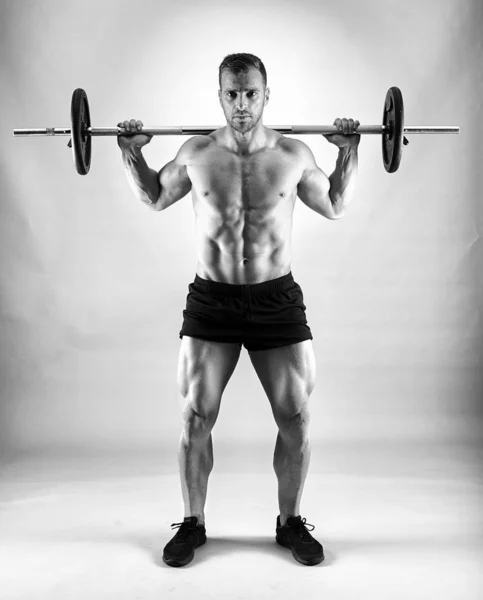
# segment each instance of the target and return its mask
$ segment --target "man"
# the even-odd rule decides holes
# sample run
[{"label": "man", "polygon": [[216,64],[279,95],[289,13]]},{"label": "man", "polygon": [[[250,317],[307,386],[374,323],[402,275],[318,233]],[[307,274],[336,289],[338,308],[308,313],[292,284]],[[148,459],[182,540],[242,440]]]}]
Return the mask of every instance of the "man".
[{"label": "man", "polygon": [[328,177],[317,167],[312,152],[303,142],[285,137],[263,125],[262,116],[270,96],[265,67],[259,58],[250,54],[234,54],[226,57],[219,67],[219,99],[226,118],[226,125],[210,134],[191,137],[181,147],[176,157],[158,172],[148,167],[140,150],[152,137],[142,134],[142,122],[135,119],[118,124],[121,130],[135,135],[118,137],[128,179],[137,197],[155,211],[164,210],[191,192],[197,227],[197,270],[194,282],[190,284],[182,328],[177,378],[184,404],[182,432],[179,449],[179,463],[185,515],[177,533],[164,549],[163,560],[170,566],[184,566],[194,558],[194,549],[206,542],[204,509],[208,478],[213,466],[212,430],[217,418],[223,392],[234,370],[244,345],[269,400],[278,429],[273,466],[278,479],[278,498],[280,514],[277,518],[276,541],[291,550],[295,559],[306,565],[319,564],[324,558],[322,545],[312,537],[299,513],[299,506],[310,458],[308,401],[314,387],[316,368],[311,332],[306,320],[303,293],[291,274],[291,236],[293,211],[297,195],[309,208],[330,219],[338,219],[343,215],[352,195],[357,169],[358,121],[337,118],[334,123],[342,133],[324,137],[340,148],[334,172]]}]

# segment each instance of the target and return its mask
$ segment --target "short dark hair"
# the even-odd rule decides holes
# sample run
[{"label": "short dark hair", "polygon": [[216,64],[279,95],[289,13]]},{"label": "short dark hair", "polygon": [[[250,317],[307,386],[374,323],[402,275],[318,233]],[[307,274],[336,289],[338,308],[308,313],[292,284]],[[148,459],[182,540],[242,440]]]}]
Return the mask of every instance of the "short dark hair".
[{"label": "short dark hair", "polygon": [[224,58],[219,68],[219,84],[221,90],[221,82],[222,72],[225,70],[237,75],[240,73],[247,73],[250,68],[255,68],[261,72],[265,87],[267,86],[267,75],[265,67],[262,61],[255,55],[247,53],[237,53],[228,55]]}]

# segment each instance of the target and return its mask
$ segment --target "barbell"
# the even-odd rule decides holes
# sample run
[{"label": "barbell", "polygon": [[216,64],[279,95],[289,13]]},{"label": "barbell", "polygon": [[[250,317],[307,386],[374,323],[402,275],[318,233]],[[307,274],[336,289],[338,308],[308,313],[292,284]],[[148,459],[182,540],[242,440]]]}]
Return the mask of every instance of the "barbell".
[{"label": "barbell", "polygon": [[[358,125],[357,134],[382,134],[382,149],[383,163],[387,172],[394,173],[399,167],[402,155],[402,147],[409,143],[404,134],[436,134],[459,133],[459,127],[451,126],[404,126],[404,108],[401,90],[393,85],[387,92],[384,103],[382,125]],[[72,148],[74,161],[77,172],[82,175],[86,175],[90,168],[93,136],[106,136],[135,135],[131,132],[125,132],[118,128],[96,128],[91,126],[89,105],[86,92],[79,87],[73,94],[71,104],[71,128],[13,129],[14,136],[71,136],[68,146]],[[206,135],[220,128],[220,126],[166,126],[164,127],[143,127],[141,132],[150,135]],[[270,128],[283,134],[301,135],[306,134],[341,134],[335,125],[293,125],[291,126],[271,126]]]}]

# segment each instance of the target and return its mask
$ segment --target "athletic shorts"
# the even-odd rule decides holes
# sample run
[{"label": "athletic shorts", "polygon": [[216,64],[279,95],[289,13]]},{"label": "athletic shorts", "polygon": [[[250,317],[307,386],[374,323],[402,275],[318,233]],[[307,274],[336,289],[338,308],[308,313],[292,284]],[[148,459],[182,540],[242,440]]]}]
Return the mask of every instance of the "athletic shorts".
[{"label": "athletic shorts", "polygon": [[306,319],[303,292],[290,273],[281,277],[260,283],[239,285],[207,280],[196,275],[193,283],[189,284],[186,308],[183,312],[183,322],[179,337],[184,335],[209,341],[225,343],[238,343],[250,351],[266,350],[298,343],[313,338]]}]

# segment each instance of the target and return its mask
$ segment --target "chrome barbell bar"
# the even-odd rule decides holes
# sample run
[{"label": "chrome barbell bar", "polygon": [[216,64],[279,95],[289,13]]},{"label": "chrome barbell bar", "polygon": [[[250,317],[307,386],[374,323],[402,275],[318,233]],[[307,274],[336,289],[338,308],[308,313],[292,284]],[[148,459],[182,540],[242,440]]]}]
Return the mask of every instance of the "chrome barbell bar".
[{"label": "chrome barbell bar", "polygon": [[[208,134],[222,127],[223,126],[169,126],[153,127],[149,126],[143,127],[141,132],[134,132],[153,136],[162,135],[199,135]],[[342,133],[333,125],[309,125],[271,126],[267,127],[283,134],[303,135],[301,134],[331,134]],[[461,129],[457,126],[404,126],[404,134],[457,134]],[[54,128],[20,129],[13,129],[13,136],[71,136],[71,128]],[[85,132],[88,135],[101,137],[106,136],[133,135],[133,132],[124,132],[119,128],[102,128],[88,127]],[[383,134],[386,129],[384,125],[360,125],[357,130],[357,134]]]}]

